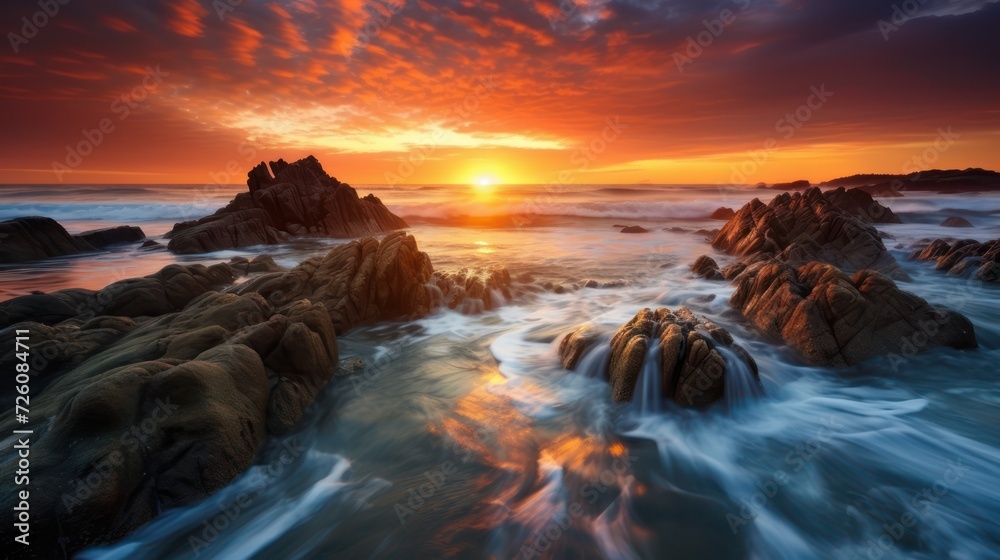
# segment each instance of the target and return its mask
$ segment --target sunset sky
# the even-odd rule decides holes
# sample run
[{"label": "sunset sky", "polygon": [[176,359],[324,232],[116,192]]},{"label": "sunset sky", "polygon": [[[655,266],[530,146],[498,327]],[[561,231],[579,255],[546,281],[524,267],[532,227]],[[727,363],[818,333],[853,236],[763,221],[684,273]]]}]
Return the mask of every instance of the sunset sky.
[{"label": "sunset sky", "polygon": [[[483,180],[512,183],[716,183],[828,179],[858,172],[898,173],[950,129],[953,142],[933,153],[933,168],[996,167],[1000,141],[1000,4],[981,0],[732,0],[720,1],[532,0],[363,1],[359,0],[106,0],[99,9],[86,0],[6,0],[0,8],[0,22],[7,38],[0,59],[4,133],[0,162],[6,183],[242,183],[248,168],[259,160],[317,155],[331,174],[348,183],[468,183]],[[45,4],[59,5],[55,16],[35,16]],[[786,115],[797,111],[808,118],[790,127]],[[75,160],[66,146],[88,152]],[[706,47],[690,47],[700,34]],[[821,101],[814,91],[833,92]]]}]

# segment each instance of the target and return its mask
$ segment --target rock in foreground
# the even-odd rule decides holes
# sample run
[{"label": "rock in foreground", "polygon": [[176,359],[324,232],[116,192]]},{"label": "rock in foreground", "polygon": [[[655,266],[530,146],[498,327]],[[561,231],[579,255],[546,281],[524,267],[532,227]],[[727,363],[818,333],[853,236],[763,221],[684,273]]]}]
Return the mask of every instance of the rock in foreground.
[{"label": "rock in foreground", "polygon": [[920,351],[937,346],[950,346],[956,348],[975,348],[977,344],[973,326],[964,316],[944,308],[932,306],[919,297],[899,289],[891,279],[877,272],[865,270],[849,276],[829,264],[814,262],[797,267],[773,260],[761,260],[750,265],[734,279],[737,287],[729,302],[761,331],[775,339],[783,341],[815,365],[844,366],[857,363],[876,355],[890,354],[896,367],[900,361]]},{"label": "rock in foreground", "polygon": [[180,254],[192,254],[281,242],[296,236],[339,238],[359,237],[408,227],[404,220],[390,212],[374,194],[360,199],[352,187],[329,176],[313,155],[290,164],[281,159],[269,165],[262,162],[248,173],[248,192],[238,194],[229,204],[212,215],[195,221],[179,223],[165,236],[171,239],[167,249]]},{"label": "rock in foreground", "polygon": [[[427,286],[433,272],[427,255],[417,249],[415,239],[400,232],[379,241],[371,238],[351,242],[287,271],[267,257],[212,265],[169,266],[151,276],[118,282],[96,292],[76,289],[25,296],[0,304],[3,326],[28,329],[39,359],[33,365],[32,424],[20,426],[10,417],[0,423],[1,429],[34,429],[31,461],[32,493],[32,548],[13,550],[29,557],[66,557],[87,546],[121,538],[169,508],[199,501],[226,485],[251,465],[266,438],[283,434],[298,421],[333,374],[339,359],[336,334],[365,321],[418,317],[430,310],[431,300]],[[0,472],[9,485],[17,465],[7,450]],[[6,489],[0,496],[0,507],[13,509],[15,493]],[[232,279],[251,271],[269,271],[235,286]],[[13,364],[14,356],[4,354],[0,364]]]},{"label": "rock in foreground", "polygon": [[[760,393],[756,363],[732,338],[728,331],[695,315],[684,306],[675,312],[662,308],[655,311],[644,309],[617,331],[610,341],[610,359],[606,376],[615,402],[631,402],[637,393],[637,386],[646,368],[653,368],[647,373],[654,376],[653,391],[657,397],[669,400],[686,407],[704,407],[724,399],[727,392],[726,384],[748,383],[750,392]],[[560,343],[559,354],[566,369],[575,369],[587,353],[600,351],[601,338],[591,328],[585,327],[565,337]]]}]

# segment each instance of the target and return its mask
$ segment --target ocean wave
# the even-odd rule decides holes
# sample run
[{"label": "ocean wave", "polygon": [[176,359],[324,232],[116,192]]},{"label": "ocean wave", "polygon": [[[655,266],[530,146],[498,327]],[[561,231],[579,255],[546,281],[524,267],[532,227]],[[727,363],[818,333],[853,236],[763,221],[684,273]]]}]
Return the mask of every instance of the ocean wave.
[{"label": "ocean wave", "polygon": [[401,204],[388,204],[389,209],[402,217],[443,219],[467,217],[492,217],[526,215],[562,216],[592,218],[637,219],[706,219],[720,206],[741,205],[744,201],[714,199],[694,201],[662,201],[656,202],[642,201],[606,202],[558,202],[474,203],[460,202]]},{"label": "ocean wave", "polygon": [[133,203],[74,203],[52,204],[6,204],[0,207],[0,221],[27,216],[45,216],[59,221],[80,220],[104,220],[123,223],[164,220],[184,221],[199,218],[214,212],[221,205],[216,201],[207,201],[203,203],[167,203],[155,202]]}]

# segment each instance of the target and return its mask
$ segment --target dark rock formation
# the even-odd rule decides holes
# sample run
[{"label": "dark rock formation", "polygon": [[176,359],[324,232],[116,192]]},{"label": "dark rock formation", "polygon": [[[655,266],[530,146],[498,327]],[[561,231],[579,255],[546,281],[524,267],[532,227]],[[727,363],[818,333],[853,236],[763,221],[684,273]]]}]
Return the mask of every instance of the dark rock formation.
[{"label": "dark rock formation", "polygon": [[218,264],[207,267],[201,264],[187,265],[174,264],[146,277],[122,280],[97,291],[84,289],[68,289],[47,294],[41,293],[22,296],[0,303],[0,329],[19,322],[30,321],[52,325],[71,318],[86,320],[103,315],[134,318],[153,317],[181,310],[194,299],[207,291],[215,290],[230,284],[239,274],[234,268],[226,264]]},{"label": "dark rock formation", "polygon": [[872,269],[899,279],[908,278],[883,244],[876,229],[833,203],[815,187],[801,193],[782,193],[766,205],[756,198],[743,206],[721,230],[712,243],[713,247],[733,255],[746,257],[761,254],[770,254],[783,261],[794,263],[803,263],[815,260],[832,264],[850,272],[866,269]]},{"label": "dark rock formation", "polygon": [[690,269],[696,276],[710,280],[725,280],[724,276],[715,260],[705,255],[698,257]]},{"label": "dark rock formation", "polygon": [[425,315],[431,309],[431,299],[426,285],[430,282],[433,272],[429,257],[418,249],[414,238],[401,231],[387,235],[381,242],[373,238],[357,240],[335,247],[326,256],[308,259],[289,271],[263,274],[232,288],[235,293],[258,293],[280,310],[302,298],[325,305],[338,334],[364,322],[392,319],[412,319]]},{"label": "dark rock formation", "polygon": [[802,355],[811,363],[819,365],[843,366],[860,362],[875,355],[892,354],[894,360],[901,360],[927,348],[938,346],[973,349],[977,344],[972,324],[962,315],[946,309],[932,306],[919,297],[899,289],[890,278],[870,270],[859,271],[851,277],[829,264],[813,262],[797,267],[779,261],[763,259],[750,265],[735,279],[736,289],[730,301],[757,328],[774,339],[783,341]]},{"label": "dark rock formation", "polygon": [[943,221],[941,225],[942,227],[965,228],[970,228],[975,226],[972,223],[965,219],[960,217],[950,217]]},{"label": "dark rock formation", "polygon": [[841,187],[836,189],[823,192],[825,198],[839,208],[867,223],[879,223],[883,224],[902,223],[901,219],[897,216],[887,207],[874,200],[870,194],[860,189],[846,189]]},{"label": "dark rock formation", "polygon": [[724,207],[720,207],[711,214],[710,219],[719,220],[728,220],[735,216],[735,212],[732,208]]},{"label": "dark rock formation", "polygon": [[1000,239],[980,243],[974,240],[960,240],[951,244],[938,238],[925,247],[915,250],[910,256],[911,260],[931,261],[935,263],[935,269],[944,271],[953,276],[966,277],[970,276],[978,280],[988,282],[1000,282]]},{"label": "dark rock formation", "polygon": [[[654,311],[645,308],[617,331],[610,341],[611,355],[607,377],[615,403],[631,401],[645,361],[647,357],[651,340],[658,339],[660,366],[660,387],[663,398],[688,407],[704,407],[721,400],[725,394],[727,371],[734,360],[739,360],[752,372],[753,382],[759,388],[756,363],[735,341],[726,330],[693,314],[689,309],[683,307],[674,312],[664,308]],[[560,343],[559,354],[563,367],[575,369],[583,355],[603,338],[589,325],[569,334]],[[728,352],[732,354],[729,360],[724,354]]]},{"label": "dark rock formation", "polygon": [[71,235],[56,221],[46,217],[23,217],[0,223],[0,264],[17,263],[94,251],[96,249],[85,241]]},{"label": "dark rock formation", "polygon": [[822,184],[832,186],[858,187],[875,196],[901,197],[905,191],[926,192],[942,192],[953,193],[991,191],[1000,190],[1000,173],[993,171],[976,168],[969,168],[964,170],[927,170],[904,175],[890,175],[874,174],[858,175],[835,179]]},{"label": "dark rock formation", "polygon": [[171,239],[167,247],[175,253],[190,254],[281,242],[293,236],[344,238],[364,236],[408,227],[404,221],[390,212],[374,194],[360,199],[354,189],[328,175],[313,155],[290,164],[282,160],[270,163],[273,179],[266,164],[262,162],[248,173],[249,192],[240,194],[224,208],[211,215],[195,221],[179,223],[165,236]]},{"label": "dark rock formation", "polygon": [[[32,404],[33,418],[52,418],[51,424],[36,423],[32,453],[32,488],[43,489],[32,493],[32,553],[45,557],[62,557],[61,551],[75,551],[90,544],[129,533],[164,510],[197,501],[223,487],[252,464],[256,452],[269,434],[278,434],[294,423],[331,375],[338,358],[332,324],[322,305],[300,302],[282,314],[274,313],[260,296],[209,293],[183,310],[146,323],[52,382]],[[3,507],[13,507],[13,493],[5,492],[0,501]],[[14,461],[0,467],[4,477],[13,477]]]},{"label": "dark rock formation", "polygon": [[95,248],[102,248],[109,245],[136,242],[143,240],[146,236],[143,232],[141,228],[134,226],[119,226],[87,231],[76,235],[76,237],[85,241]]},{"label": "dark rock formation", "polygon": [[[31,457],[32,497],[32,556],[67,557],[84,547],[122,537],[168,508],[198,501],[229,483],[252,463],[265,438],[285,433],[300,417],[338,367],[337,334],[365,321],[420,317],[431,308],[428,285],[433,273],[428,256],[418,250],[414,238],[400,232],[388,235],[380,242],[371,238],[353,241],[286,271],[267,257],[213,265],[168,266],[154,275],[118,282],[98,291],[76,289],[21,297],[0,304],[0,325],[30,331],[35,357],[32,400],[32,424],[17,427],[34,429]],[[10,484],[16,464],[5,451],[0,474]],[[0,507],[13,508],[15,493],[0,492]],[[245,273],[260,274],[239,285],[231,285],[234,278]],[[12,347],[0,359],[2,365],[15,363]],[[16,426],[11,416],[0,422],[7,434]],[[510,281],[504,270],[492,278]]]},{"label": "dark rock formation", "polygon": [[249,274],[286,271],[287,269],[277,264],[270,255],[259,255],[250,260],[244,257],[233,257],[228,264],[243,274]]},{"label": "dark rock formation", "polygon": [[648,230],[640,226],[629,226],[622,229],[619,233],[633,234],[648,233]]},{"label": "dark rock formation", "polygon": [[138,241],[146,237],[140,228],[132,226],[121,226],[90,231],[75,235],[69,234],[62,225],[50,218],[42,217],[22,217],[0,223],[0,264],[19,263],[96,251],[108,245]]},{"label": "dark rock formation", "polygon": [[807,180],[798,180],[793,182],[781,183],[776,183],[767,188],[774,190],[788,191],[803,190],[810,188],[812,184]]}]

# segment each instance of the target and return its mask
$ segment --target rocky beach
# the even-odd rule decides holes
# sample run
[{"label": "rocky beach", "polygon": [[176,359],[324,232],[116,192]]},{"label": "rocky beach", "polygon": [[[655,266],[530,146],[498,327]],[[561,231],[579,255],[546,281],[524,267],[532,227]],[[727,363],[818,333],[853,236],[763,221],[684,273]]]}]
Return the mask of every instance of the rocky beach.
[{"label": "rocky beach", "polygon": [[[956,460],[968,482],[994,477],[1000,444],[990,431],[955,425],[949,410],[988,411],[999,394],[992,366],[1000,342],[996,290],[1000,216],[982,208],[1000,202],[991,192],[936,203],[933,196],[879,199],[856,187],[780,189],[761,200],[760,190],[702,191],[697,208],[682,188],[632,189],[633,203],[601,204],[601,190],[570,192],[542,205],[529,189],[515,207],[521,228],[474,228],[428,220],[424,210],[434,191],[360,196],[309,159],[262,163],[249,172],[246,189],[213,214],[168,226],[148,219],[75,233],[51,218],[22,217],[2,222],[5,287],[11,291],[25,267],[61,288],[15,295],[0,304],[0,326],[5,334],[29,332],[32,351],[32,422],[22,427],[7,418],[2,428],[32,430],[33,523],[34,548],[11,557],[137,558],[289,556],[335,551],[394,558],[417,532],[438,535],[421,543],[421,553],[511,556],[551,546],[568,555],[598,550],[607,557],[686,556],[763,556],[792,547],[807,555],[821,548],[861,555],[909,488],[926,482],[907,467],[917,462],[946,469]],[[976,521],[996,498],[963,481],[938,503],[933,536],[895,544],[902,550],[982,552],[1000,537]],[[65,268],[92,261],[138,270],[172,260],[157,271],[100,285],[75,286],[54,262]],[[958,212],[989,225],[965,231],[978,239],[917,237],[942,215]],[[562,529],[574,538],[544,537],[553,520],[579,508]],[[4,480],[13,480],[17,464],[9,455],[0,466]],[[827,530],[795,512],[814,507]],[[777,481],[776,472],[801,478],[801,487]],[[15,508],[18,495],[5,491],[4,507]],[[11,351],[0,362],[13,368],[19,358]]]}]

